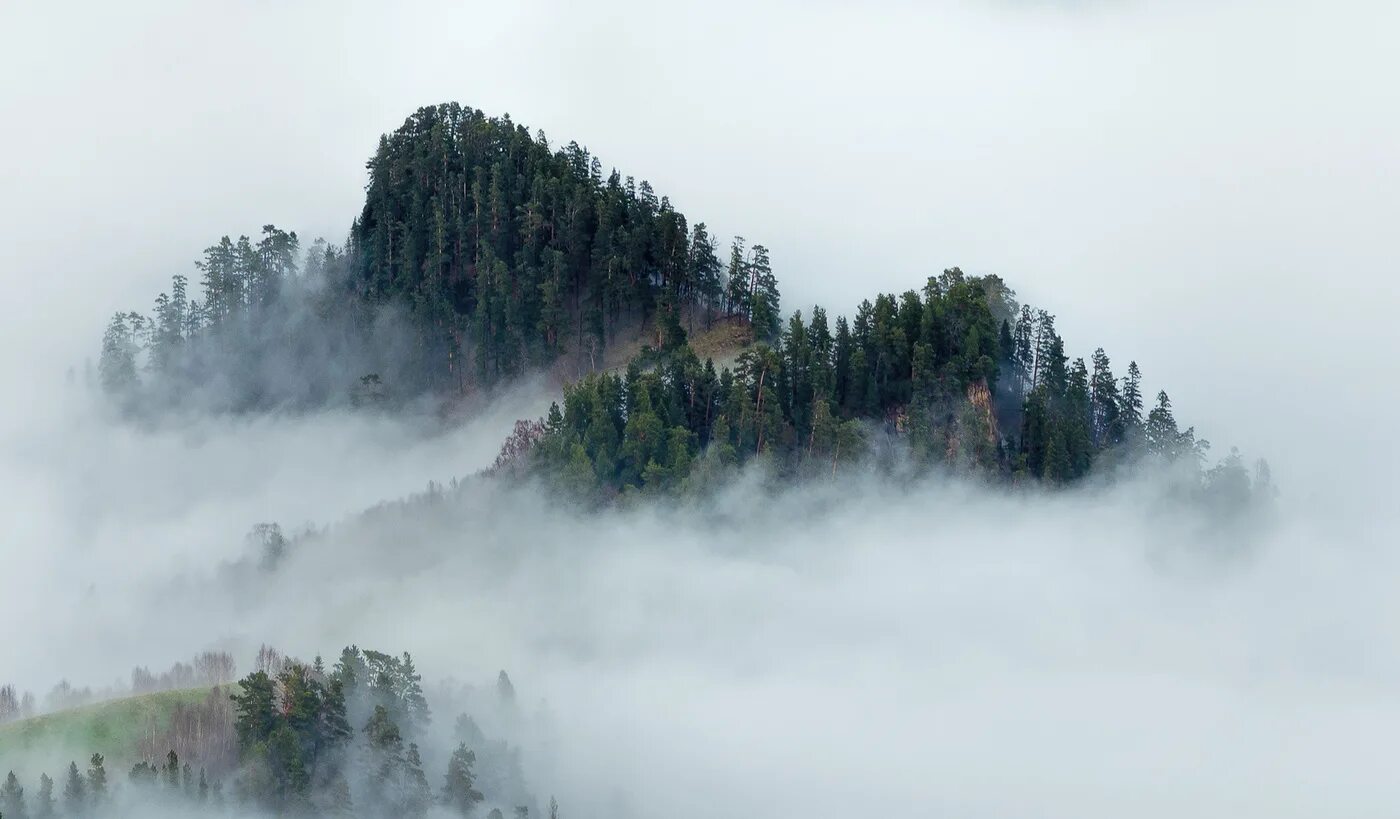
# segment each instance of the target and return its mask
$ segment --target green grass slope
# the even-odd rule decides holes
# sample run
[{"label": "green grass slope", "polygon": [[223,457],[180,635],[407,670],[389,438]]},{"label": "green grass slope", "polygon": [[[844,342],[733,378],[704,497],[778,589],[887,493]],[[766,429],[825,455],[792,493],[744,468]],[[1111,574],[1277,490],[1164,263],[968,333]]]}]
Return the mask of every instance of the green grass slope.
[{"label": "green grass slope", "polygon": [[[166,729],[177,704],[196,705],[204,701],[210,690],[208,686],[136,696],[93,704],[65,711],[31,718],[0,726],[0,776],[11,767],[20,766],[22,760],[38,760],[48,767],[60,760],[76,759],[82,767],[93,752],[101,753],[113,763],[124,763],[135,755],[142,736],[154,726],[159,730]],[[108,764],[109,776],[115,768]]]}]

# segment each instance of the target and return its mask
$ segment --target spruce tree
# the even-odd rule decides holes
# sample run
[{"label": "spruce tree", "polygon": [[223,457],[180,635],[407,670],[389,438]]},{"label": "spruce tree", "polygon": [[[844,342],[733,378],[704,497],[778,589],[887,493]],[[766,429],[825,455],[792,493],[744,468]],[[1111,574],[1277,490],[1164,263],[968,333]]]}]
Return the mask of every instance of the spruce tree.
[{"label": "spruce tree", "polygon": [[475,762],[475,753],[467,748],[466,743],[461,743],[451,756],[446,773],[443,800],[448,807],[462,816],[469,816],[484,798],[482,794],[474,788],[475,777],[471,769]]},{"label": "spruce tree", "polygon": [[33,814],[36,819],[53,819],[56,815],[56,805],[53,791],[54,781],[46,773],[40,775],[40,783]]},{"label": "spruce tree", "polygon": [[15,773],[12,769],[5,779],[3,786],[0,786],[0,815],[11,817],[15,819],[27,819],[28,815],[24,798],[24,789],[20,784]]},{"label": "spruce tree", "polygon": [[63,794],[65,811],[69,817],[78,817],[86,815],[87,807],[86,790],[83,777],[75,763],[71,761]]},{"label": "spruce tree", "polygon": [[107,796],[107,775],[104,765],[104,757],[100,754],[94,753],[90,759],[87,775],[88,800],[95,806],[100,806],[105,803]]}]

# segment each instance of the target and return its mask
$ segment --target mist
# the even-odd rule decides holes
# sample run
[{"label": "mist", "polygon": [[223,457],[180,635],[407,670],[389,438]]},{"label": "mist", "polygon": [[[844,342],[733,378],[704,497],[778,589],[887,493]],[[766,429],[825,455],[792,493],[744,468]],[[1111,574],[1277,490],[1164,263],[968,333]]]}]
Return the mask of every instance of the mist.
[{"label": "mist", "polygon": [[[487,685],[502,667],[515,679],[523,712],[547,716],[513,737],[538,800],[554,794],[572,815],[863,815],[897,812],[983,816],[1371,815],[1392,803],[1383,738],[1400,725],[1395,696],[1400,610],[1386,591],[1397,565],[1387,537],[1369,521],[1346,522],[1287,498],[1270,520],[1224,533],[1206,519],[1166,505],[1151,480],[1053,493],[1012,493],[939,477],[911,484],[853,474],[833,483],[774,493],[756,474],[706,504],[581,511],[535,489],[468,478],[441,497],[358,510],[485,467],[516,413],[539,407],[529,388],[467,426],[442,434],[354,415],[209,422],[190,430],[135,433],[92,417],[76,449],[110,437],[108,479],[44,516],[63,520],[73,508],[87,521],[46,532],[47,550],[20,550],[20,570],[4,575],[13,629],[5,644],[19,683],[42,693],[61,676],[95,686],[124,676],[135,663],[159,668],[210,646],[233,651],[244,669],[262,642],[304,659],[352,643],[413,652],[426,681]],[[315,523],[270,571],[242,535],[254,519]],[[141,474],[167,501],[122,491],[116,473]],[[62,486],[63,461],[52,461],[55,474],[26,463],[30,484]],[[440,707],[434,725],[445,731],[457,714]],[[424,756],[433,777],[442,757]]]},{"label": "mist", "polygon": [[[298,4],[215,13],[152,2],[66,12],[14,4],[0,10],[0,161],[5,401],[0,402],[0,503],[7,521],[0,568],[0,679],[40,696],[61,679],[98,688],[216,647],[247,661],[264,642],[303,659],[352,644],[413,653],[426,679],[487,684],[504,668],[544,728],[518,737],[535,797],[557,794],[566,816],[1377,816],[1397,810],[1385,739],[1400,730],[1400,604],[1395,603],[1393,369],[1400,106],[1390,86],[1400,67],[1390,40],[1400,8],[1386,2],[946,2],[717,4],[680,10],[645,4]],[[1007,492],[936,477],[905,484],[869,475],[776,494],[757,475],[703,506],[575,510],[530,486],[509,488],[469,477],[489,465],[516,418],[538,417],[556,395],[548,383],[521,384],[457,423],[361,412],[177,419],[152,427],[132,427],[101,406],[82,375],[113,309],[135,309],[217,237],[271,223],[338,243],[363,200],[363,164],[377,140],[417,106],[454,98],[586,146],[717,228],[770,246],[788,311],[818,302],[841,314],[878,289],[904,291],[946,267],[1003,275],[1023,300],[1056,313],[1073,357],[1103,344],[1119,366],[1134,358],[1205,438],[1269,459],[1283,494],[1271,520],[1232,533],[1162,504],[1150,481],[1053,493]],[[275,571],[263,572],[245,534],[262,521],[301,536]],[[443,502],[360,512],[461,478]]]}]

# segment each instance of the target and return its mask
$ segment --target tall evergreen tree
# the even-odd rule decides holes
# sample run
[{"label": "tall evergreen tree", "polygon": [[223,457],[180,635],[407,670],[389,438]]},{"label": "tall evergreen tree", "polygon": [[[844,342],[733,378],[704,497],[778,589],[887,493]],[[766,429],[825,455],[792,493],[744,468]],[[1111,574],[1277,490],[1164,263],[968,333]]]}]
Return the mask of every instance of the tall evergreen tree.
[{"label": "tall evergreen tree", "polygon": [[453,753],[449,761],[443,795],[443,801],[452,810],[464,817],[472,814],[477,806],[484,798],[481,792],[474,788],[475,777],[471,769],[475,762],[475,753],[467,748],[463,742]]},{"label": "tall evergreen tree", "polygon": [[88,804],[84,780],[75,762],[70,762],[67,778],[63,792],[65,813],[70,817],[81,817],[88,814]]}]

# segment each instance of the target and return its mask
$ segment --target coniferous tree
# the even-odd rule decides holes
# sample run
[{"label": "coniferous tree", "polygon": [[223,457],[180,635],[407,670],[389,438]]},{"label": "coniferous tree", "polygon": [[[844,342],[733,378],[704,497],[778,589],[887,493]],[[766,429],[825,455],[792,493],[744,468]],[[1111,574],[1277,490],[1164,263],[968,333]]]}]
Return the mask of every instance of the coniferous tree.
[{"label": "coniferous tree", "polygon": [[92,805],[99,807],[105,803],[107,798],[107,775],[104,764],[104,757],[100,754],[94,753],[90,759],[87,775],[87,786],[88,798]]},{"label": "coniferous tree", "polygon": [[474,788],[475,777],[472,770],[476,758],[474,752],[468,749],[466,743],[461,743],[451,756],[445,777],[446,781],[443,793],[443,801],[450,808],[462,816],[469,816],[484,798],[480,791]]},{"label": "coniferous tree", "polygon": [[40,783],[35,802],[33,816],[37,819],[53,819],[56,815],[56,804],[53,791],[54,785],[54,780],[45,773],[40,775]]},{"label": "coniferous tree", "polygon": [[1123,386],[1121,391],[1119,416],[1127,433],[1135,435],[1143,429],[1143,420],[1142,416],[1143,404],[1141,389],[1141,373],[1135,361],[1131,361],[1126,375],[1123,380]]},{"label": "coniferous tree", "polygon": [[1149,414],[1145,426],[1146,441],[1149,452],[1174,460],[1179,454],[1181,439],[1172,411],[1170,399],[1165,391],[1159,391],[1156,405]]},{"label": "coniferous tree", "polygon": [[129,314],[119,313],[113,316],[104,335],[99,363],[99,375],[102,387],[108,393],[114,395],[126,394],[138,385],[136,365],[136,344],[133,338],[133,329],[129,323]]},{"label": "coniferous tree", "polygon": [[0,786],[0,816],[7,816],[19,819],[27,819],[28,815],[24,798],[24,789],[20,784],[14,771],[10,771],[5,779],[3,786]]},{"label": "coniferous tree", "polygon": [[1125,432],[1121,413],[1122,398],[1117,387],[1117,382],[1111,370],[1109,358],[1102,348],[1097,348],[1093,355],[1093,371],[1091,379],[1091,396],[1094,444],[1099,447],[1105,447],[1120,443]]},{"label": "coniferous tree", "polygon": [[65,813],[71,817],[80,817],[86,815],[88,806],[84,780],[75,762],[71,761],[63,793]]}]

